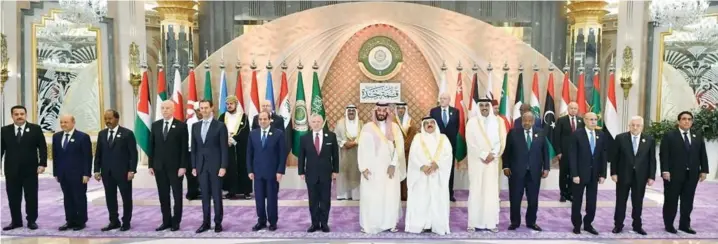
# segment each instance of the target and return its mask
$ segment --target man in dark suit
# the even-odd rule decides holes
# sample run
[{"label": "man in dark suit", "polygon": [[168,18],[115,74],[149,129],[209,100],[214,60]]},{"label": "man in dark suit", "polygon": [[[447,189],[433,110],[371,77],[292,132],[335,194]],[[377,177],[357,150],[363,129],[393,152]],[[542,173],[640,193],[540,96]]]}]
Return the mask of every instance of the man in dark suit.
[{"label": "man in dark suit", "polygon": [[644,235],[648,235],[642,228],[641,214],[642,214],[643,199],[645,194],[646,185],[651,186],[655,180],[656,166],[655,141],[651,136],[642,134],[643,128],[643,118],[639,116],[634,116],[629,123],[629,132],[622,133],[616,136],[614,143],[614,149],[610,167],[612,180],[617,183],[617,194],[614,218],[615,223],[612,232],[616,234],[622,232],[629,192],[631,192],[633,228],[634,232]]},{"label": "man in dark suit", "polygon": [[224,178],[223,187],[228,192],[225,197],[232,200],[243,199],[250,199],[252,191],[252,181],[248,178],[248,174],[246,166],[246,157],[242,154],[246,153],[247,143],[250,129],[247,115],[243,112],[236,96],[229,96],[225,99],[227,111],[219,116],[218,120],[226,125],[229,135],[228,164],[227,173]]},{"label": "man in dark suit", "polygon": [[[272,106],[270,101],[268,100],[263,100],[260,105],[262,111],[260,112],[266,112],[270,114],[270,120],[271,128],[284,131],[285,127],[284,126],[284,118],[278,115],[272,110]],[[260,128],[260,124],[258,122],[258,115],[253,116],[252,130]]]},{"label": "man in dark suit", "polygon": [[[138,156],[136,140],[132,131],[124,127],[118,125],[120,116],[116,110],[111,109],[104,112],[104,120],[107,128],[100,131],[97,138],[97,146],[95,154],[94,167],[94,176],[97,181],[102,181],[104,186],[106,202],[109,214],[110,223],[105,227],[100,230],[107,231],[119,228],[122,231],[128,231],[131,227],[130,223],[133,209],[132,198],[132,181],[137,170]],[[123,210],[122,223],[118,218],[117,191],[118,187],[122,198]]]},{"label": "man in dark suit", "polygon": [[[520,112],[522,116],[527,112],[533,112],[531,108],[531,105],[527,104],[522,104],[520,107]],[[534,115],[535,119],[534,118],[535,123],[531,126],[533,127],[537,127],[541,129],[543,128],[543,126],[541,118],[537,118],[535,117],[539,115],[539,113],[535,113]],[[516,126],[523,128],[522,122],[523,118],[516,118],[513,124]]]},{"label": "man in dark suit", "polygon": [[559,178],[560,200],[561,202],[570,201],[573,199],[571,193],[571,182],[572,180],[570,176],[569,166],[568,151],[570,150],[571,142],[571,135],[578,129],[584,128],[584,124],[581,117],[577,116],[578,110],[578,105],[575,101],[568,104],[568,115],[559,118],[556,123],[553,146],[559,159]]},{"label": "man in dark suit", "polygon": [[[197,177],[191,174],[191,167],[185,175],[185,177],[187,184],[187,192],[185,196],[187,200],[195,200],[200,199],[201,194],[199,184]],[[202,120],[202,116],[199,110],[199,103],[195,102],[193,107],[196,108],[193,115],[189,117],[186,121],[187,130],[188,138],[188,153],[186,154],[188,158],[187,161],[190,162],[190,168],[191,166],[191,156],[192,136],[191,138],[193,124]]]},{"label": "man in dark suit", "polygon": [[570,149],[568,152],[570,173],[572,178],[572,197],[573,195],[571,218],[574,227],[573,232],[580,235],[582,222],[581,209],[585,189],[586,197],[586,214],[583,219],[584,230],[594,235],[598,235],[598,231],[591,225],[595,217],[597,198],[597,192],[598,184],[603,184],[606,177],[607,160],[604,142],[604,133],[597,129],[597,115],[594,113],[585,113],[586,128],[578,129],[571,137]]},{"label": "man in dark suit", "polygon": [[10,211],[11,222],[8,226],[2,227],[4,231],[15,229],[23,226],[21,211],[22,198],[24,194],[26,204],[25,208],[28,229],[34,230],[38,228],[36,221],[38,217],[38,175],[43,173],[47,164],[47,148],[44,136],[41,127],[26,121],[26,108],[22,106],[18,105],[11,108],[13,123],[2,127],[2,134],[0,150],[0,158],[4,155],[4,172],[6,179],[6,189]]},{"label": "man in dark suit", "polygon": [[[175,231],[179,230],[182,217],[182,211],[183,201],[182,197],[183,189],[182,181],[188,167],[189,169],[188,150],[188,134],[185,123],[173,118],[174,110],[174,102],[171,100],[164,100],[161,105],[162,119],[155,121],[152,125],[150,139],[150,149],[148,155],[148,159],[149,173],[155,177],[161,209],[162,217],[162,224],[155,230],[158,231],[169,229]],[[172,215],[172,211],[170,199],[170,188],[174,201],[174,215]]]},{"label": "man in dark suit", "polygon": [[53,165],[53,175],[60,184],[63,196],[66,223],[57,229],[61,231],[72,229],[76,231],[84,229],[88,219],[86,194],[87,190],[87,185],[92,173],[92,147],[89,135],[75,129],[75,118],[70,115],[62,115],[60,118],[60,126],[63,130],[54,134],[52,139]]},{"label": "man in dark suit", "polygon": [[522,114],[521,122],[522,126],[516,126],[509,132],[503,157],[503,173],[509,178],[510,202],[510,215],[511,223],[508,229],[513,231],[520,226],[521,218],[520,212],[524,191],[526,192],[528,207],[526,213],[526,226],[531,229],[538,231],[543,230],[536,223],[538,204],[538,199],[541,179],[547,177],[550,169],[550,162],[547,149],[545,136],[541,134],[541,128],[534,126],[535,122],[534,115],[530,110]]},{"label": "man in dark suit", "polygon": [[222,231],[223,210],[222,193],[222,177],[225,176],[228,163],[228,144],[229,140],[228,133],[226,126],[213,118],[211,113],[213,112],[213,104],[211,100],[202,100],[199,104],[200,109],[203,119],[193,125],[192,132],[192,147],[191,152],[192,174],[198,177],[202,195],[203,220],[202,224],[196,231],[196,233],[201,233],[210,229],[211,205],[211,201],[214,202],[214,209],[215,215],[214,219],[215,225],[214,231],[218,233]]},{"label": "man in dark suit", "polygon": [[662,177],[664,181],[664,195],[663,218],[666,231],[674,234],[678,231],[673,227],[679,200],[680,200],[680,213],[679,230],[691,234],[697,234],[691,227],[690,215],[692,211],[696,188],[699,181],[702,182],[706,177],[709,172],[707,155],[705,141],[702,135],[691,129],[693,124],[693,114],[687,111],[683,111],[678,116],[678,128],[665,134],[661,141],[660,150],[660,158]]},{"label": "man in dark suit", "polygon": [[[439,103],[440,101],[440,106],[435,107],[430,110],[430,115],[438,124],[441,133],[447,136],[452,147],[452,154],[455,160],[456,156],[456,139],[459,128],[459,110],[449,105],[451,98],[448,93],[440,94]],[[452,163],[449,184],[450,201],[454,202],[456,201],[453,190],[454,186],[454,173],[455,163]]]},{"label": "man in dark suit", "polygon": [[247,144],[247,167],[249,174],[249,178],[254,181],[255,201],[258,219],[258,223],[252,227],[252,231],[257,231],[267,227],[266,222],[269,222],[268,230],[273,231],[277,230],[278,210],[278,197],[279,183],[285,173],[286,165],[286,144],[282,130],[270,127],[270,116],[269,112],[261,112],[258,116],[258,121],[260,128],[250,132],[249,141]]},{"label": "man in dark suit", "polygon": [[328,216],[330,209],[331,187],[332,181],[337,177],[339,170],[339,165],[338,146],[336,134],[330,131],[323,131],[324,122],[322,116],[315,114],[311,116],[310,125],[313,131],[301,137],[300,146],[300,150],[298,153],[298,173],[302,179],[306,181],[309,198],[309,205],[312,223],[307,232],[314,232],[320,229],[324,232],[331,232],[328,223]]}]

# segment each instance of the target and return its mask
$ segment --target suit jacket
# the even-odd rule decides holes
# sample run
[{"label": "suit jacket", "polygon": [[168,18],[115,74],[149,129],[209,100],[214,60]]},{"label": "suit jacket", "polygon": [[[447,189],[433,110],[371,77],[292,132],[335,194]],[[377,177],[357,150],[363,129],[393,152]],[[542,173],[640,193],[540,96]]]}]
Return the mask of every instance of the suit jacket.
[{"label": "suit jacket", "polygon": [[94,173],[107,172],[114,172],[124,174],[128,172],[137,172],[138,154],[136,140],[132,131],[119,125],[115,134],[113,143],[110,144],[108,140],[108,130],[107,128],[100,131],[97,137],[97,146],[95,154],[94,167]]},{"label": "suit jacket", "polygon": [[629,132],[619,134],[615,137],[613,145],[614,145],[613,154],[610,167],[611,175],[616,175],[618,179],[616,183],[621,184],[630,185],[634,179],[645,183],[649,179],[655,180],[656,166],[655,140],[650,136],[642,133],[638,139],[638,149],[635,155],[633,149],[633,135]]},{"label": "suit jacket", "polygon": [[[541,118],[535,118],[535,122],[533,126],[535,128],[543,129],[543,124]],[[518,118],[514,120],[514,127],[518,127],[522,129],[523,129],[522,120],[522,118]],[[507,128],[509,128],[508,126]]]},{"label": "suit jacket", "polygon": [[176,171],[180,168],[189,169],[190,167],[188,151],[188,133],[185,122],[173,119],[168,129],[167,137],[165,138],[163,134],[164,126],[164,119],[160,119],[152,123],[150,137],[150,151],[147,153],[148,157],[148,165],[150,169],[159,170]]},{"label": "suit jacket", "polygon": [[[283,117],[280,116],[275,113],[272,113],[270,118],[271,122],[270,127],[274,129],[282,130],[282,132],[285,128],[284,125],[284,121]],[[253,118],[252,130],[260,128],[258,121],[258,115],[255,115]]]},{"label": "suit jacket", "polygon": [[53,166],[53,176],[61,178],[64,177],[69,177],[78,178],[82,176],[90,177],[92,173],[92,147],[91,140],[89,135],[80,131],[75,130],[68,140],[64,149],[62,145],[65,139],[65,132],[61,131],[54,134],[52,138]]},{"label": "suit jacket", "polygon": [[300,138],[300,149],[298,153],[298,175],[305,175],[305,181],[309,183],[322,182],[330,182],[332,179],[332,173],[339,173],[339,147],[337,141],[336,133],[329,131],[322,131],[322,143],[320,152],[318,154],[314,145],[314,131],[310,131]]},{"label": "suit jacket", "polygon": [[536,127],[532,127],[532,141],[530,149],[526,141],[526,133],[524,129],[519,127],[515,127],[508,133],[505,150],[502,156],[504,169],[510,169],[512,173],[512,177],[523,177],[526,170],[529,169],[532,179],[539,180],[541,179],[542,172],[550,170],[550,162],[546,144],[546,140],[540,128]]},{"label": "suit jacket", "polygon": [[598,181],[598,178],[606,178],[607,162],[606,149],[604,143],[605,137],[603,132],[599,130],[594,130],[595,144],[594,152],[592,154],[589,139],[585,128],[575,130],[571,138],[570,148],[568,153],[569,159],[569,168],[571,178],[576,177],[580,177],[580,183],[584,184],[595,181]]},{"label": "suit jacket", "polygon": [[198,174],[202,172],[208,172],[212,174],[218,174],[219,170],[222,168],[226,169],[228,165],[228,150],[229,136],[226,126],[222,123],[212,118],[206,134],[205,140],[202,139],[202,127],[205,120],[201,120],[193,124],[192,133],[191,163],[193,169],[196,169]]},{"label": "suit jacket", "polygon": [[1,128],[2,136],[0,139],[0,158],[5,155],[4,166],[4,175],[9,176],[16,175],[21,172],[32,172],[36,173],[39,166],[47,167],[47,146],[43,132],[39,125],[26,122],[21,140],[18,143],[14,124],[9,124]]},{"label": "suit jacket", "polygon": [[436,121],[441,133],[447,136],[452,146],[454,152],[456,148],[456,137],[458,133],[459,127],[459,112],[456,108],[449,106],[448,111],[449,109],[449,121],[445,127],[442,116],[442,111],[440,106],[430,109],[430,116]]},{"label": "suit jacket", "polygon": [[[556,126],[554,130],[554,148],[557,154],[562,154],[570,149],[571,145],[571,138],[572,132],[570,120],[568,114],[559,118],[556,122]],[[576,130],[584,128],[585,124],[582,118],[576,115]],[[565,157],[568,155],[562,155]]]},{"label": "suit jacket", "polygon": [[249,140],[247,144],[247,168],[249,173],[253,173],[255,175],[255,179],[276,179],[276,174],[285,174],[287,153],[286,145],[282,130],[270,127],[265,143],[263,144],[261,138],[261,129],[252,130],[250,133]]},{"label": "suit jacket", "polygon": [[690,139],[691,145],[687,151],[684,145],[683,136],[678,128],[665,134],[661,142],[660,149],[660,156],[661,172],[669,172],[671,175],[671,180],[683,180],[685,169],[688,169],[690,177],[697,177],[701,173],[709,173],[708,161],[705,141],[702,135],[698,134],[694,130],[690,130]]}]

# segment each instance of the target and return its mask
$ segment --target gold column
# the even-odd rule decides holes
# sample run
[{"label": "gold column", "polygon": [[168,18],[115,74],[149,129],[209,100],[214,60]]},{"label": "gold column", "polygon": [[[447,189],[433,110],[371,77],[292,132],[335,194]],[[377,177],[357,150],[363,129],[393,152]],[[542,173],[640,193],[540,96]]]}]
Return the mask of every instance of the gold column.
[{"label": "gold column", "polygon": [[168,26],[172,25],[176,27],[175,34],[179,33],[179,27],[183,26],[187,28],[192,27],[194,22],[196,12],[195,7],[197,4],[197,2],[193,0],[182,0],[178,1],[162,0],[157,1],[158,6],[154,8],[159,14],[161,22],[160,23],[164,30],[166,31]]},{"label": "gold column", "polygon": [[[605,1],[579,0],[568,1],[567,7],[568,11],[569,33],[570,38],[567,44],[574,46],[576,45],[579,29],[582,29],[585,37],[587,37],[590,29],[594,29],[597,38],[600,38],[601,34],[599,30],[602,30],[602,18],[610,12],[605,9],[609,4]],[[572,48],[567,48],[567,53],[568,60],[573,60]],[[600,44],[600,39],[598,39],[596,44]]]}]

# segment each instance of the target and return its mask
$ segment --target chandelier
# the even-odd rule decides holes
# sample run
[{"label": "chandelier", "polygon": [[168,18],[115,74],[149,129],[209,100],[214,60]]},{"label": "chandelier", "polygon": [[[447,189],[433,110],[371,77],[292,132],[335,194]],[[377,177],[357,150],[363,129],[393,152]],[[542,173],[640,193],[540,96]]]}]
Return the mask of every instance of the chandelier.
[{"label": "chandelier", "polygon": [[669,27],[675,29],[679,29],[687,25],[689,25],[699,21],[702,17],[709,5],[707,0],[653,0],[650,5],[650,10],[652,18],[660,25]]},{"label": "chandelier", "polygon": [[54,17],[52,21],[45,22],[45,26],[39,30],[39,35],[47,39],[54,41],[62,41],[63,37],[71,33],[78,28],[86,28],[87,26],[96,25],[100,23],[107,13],[107,0],[59,0],[60,10]]}]

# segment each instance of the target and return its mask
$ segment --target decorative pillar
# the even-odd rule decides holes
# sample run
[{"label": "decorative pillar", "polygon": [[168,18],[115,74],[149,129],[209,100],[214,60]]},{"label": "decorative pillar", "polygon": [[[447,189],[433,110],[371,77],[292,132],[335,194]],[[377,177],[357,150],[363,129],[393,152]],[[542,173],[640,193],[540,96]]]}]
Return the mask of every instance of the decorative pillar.
[{"label": "decorative pillar", "polygon": [[[602,24],[602,20],[605,15],[609,13],[606,8],[609,4],[605,1],[579,0],[573,0],[567,5],[568,11],[570,39],[567,44],[567,58],[568,62],[571,67],[571,80],[575,82],[578,80],[578,66],[581,65],[590,70],[598,63],[598,54],[600,53]],[[590,94],[590,92],[593,88],[593,82],[585,82],[586,94]],[[585,81],[592,81],[594,73],[588,71],[585,75]]]},{"label": "decorative pillar", "polygon": [[191,31],[195,18],[197,1],[191,0],[181,0],[177,1],[159,0],[155,9],[158,13],[160,17],[160,22],[162,46],[159,49],[161,57],[159,60],[164,60],[163,66],[173,68],[167,70],[165,79],[168,87],[173,87],[175,63],[178,63],[181,77],[184,80],[188,74],[189,56],[193,54]]},{"label": "decorative pillar", "polygon": [[646,81],[645,77],[646,63],[641,61],[646,54],[647,48],[645,44],[647,36],[648,30],[649,13],[648,6],[650,2],[646,1],[620,1],[619,6],[618,17],[616,70],[621,73],[616,75],[621,78],[621,82],[616,84],[616,91],[623,91],[622,97],[617,102],[617,107],[622,123],[622,128],[627,128],[629,117],[636,115],[643,115],[646,105],[643,96],[649,96],[652,94],[645,94]]},{"label": "decorative pillar", "polygon": [[[0,74],[2,82],[2,98],[0,98],[3,106],[0,112],[0,121],[3,125],[12,123],[12,119],[7,108],[14,105],[23,104],[21,100],[20,85],[20,57],[21,50],[19,47],[21,36],[18,22],[20,13],[18,6],[18,1],[0,1],[0,34],[4,35],[0,49],[2,61],[0,67]],[[23,105],[29,106],[27,103]]]}]

